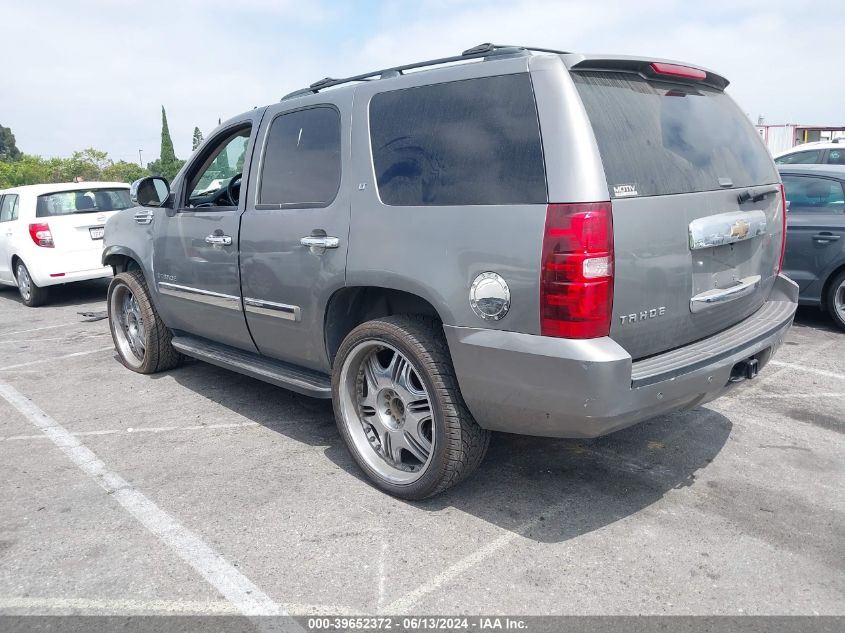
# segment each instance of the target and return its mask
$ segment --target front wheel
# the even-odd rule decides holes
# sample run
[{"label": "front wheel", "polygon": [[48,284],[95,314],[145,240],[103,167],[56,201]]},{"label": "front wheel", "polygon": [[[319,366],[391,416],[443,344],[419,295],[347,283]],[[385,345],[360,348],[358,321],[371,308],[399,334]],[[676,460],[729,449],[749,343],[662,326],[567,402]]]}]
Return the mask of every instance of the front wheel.
[{"label": "front wheel", "polygon": [[110,328],[117,352],[122,363],[128,368],[139,373],[148,374],[173,368],[180,364],[182,357],[171,345],[172,335],[160,318],[152,302],[142,273],[138,270],[118,274],[112,280],[108,288],[107,302]]},{"label": "front wheel", "polygon": [[843,271],[831,282],[826,300],[826,305],[831,316],[838,327],[845,330],[845,271]]},{"label": "front wheel", "polygon": [[462,399],[441,327],[434,320],[405,316],[392,316],[364,323],[353,330],[343,342],[338,352],[333,373],[333,401],[339,431],[356,462],[375,485],[393,495],[410,500],[418,500],[433,496],[457,484],[478,466],[487,450],[490,434],[476,423]]},{"label": "front wheel", "polygon": [[29,272],[26,266],[23,262],[18,262],[15,268],[15,275],[18,289],[23,302],[29,307],[35,307],[43,305],[47,300],[47,289],[40,287],[33,281]]}]

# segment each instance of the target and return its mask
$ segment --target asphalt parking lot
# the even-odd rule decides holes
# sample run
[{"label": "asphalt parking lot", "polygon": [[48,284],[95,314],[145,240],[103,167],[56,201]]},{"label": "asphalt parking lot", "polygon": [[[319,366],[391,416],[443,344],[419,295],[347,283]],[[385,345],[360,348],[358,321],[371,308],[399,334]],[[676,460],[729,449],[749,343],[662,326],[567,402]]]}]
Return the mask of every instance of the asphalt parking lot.
[{"label": "asphalt parking lot", "polygon": [[802,309],[784,347],[757,379],[706,407],[657,419],[599,440],[579,441],[496,435],[482,468],[460,487],[426,503],[406,503],[382,494],[364,482],[337,435],[329,402],[316,401],[198,362],[152,377],[131,373],[116,361],[106,320],[89,320],[77,313],[105,311],[105,282],[58,289],[50,307],[26,309],[13,288],[0,289],[0,614],[218,614],[283,610],[293,614],[845,614],[845,337],[815,310]]}]

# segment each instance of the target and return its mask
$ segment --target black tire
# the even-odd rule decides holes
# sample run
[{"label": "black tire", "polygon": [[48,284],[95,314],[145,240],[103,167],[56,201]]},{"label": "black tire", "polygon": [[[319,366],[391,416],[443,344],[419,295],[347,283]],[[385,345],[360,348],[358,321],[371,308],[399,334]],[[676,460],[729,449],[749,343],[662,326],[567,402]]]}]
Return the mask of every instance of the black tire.
[{"label": "black tire", "polygon": [[[141,271],[135,270],[117,274],[112,280],[108,289],[107,301],[110,329],[120,361],[128,368],[141,374],[151,374],[176,367],[183,361],[183,356],[172,347],[172,334],[160,318],[151,300],[148,289]],[[128,291],[137,303],[137,312],[143,327],[142,333],[136,339],[143,342],[143,353],[136,354],[133,350],[126,323],[121,322],[119,303]],[[133,319],[137,319],[133,311]]]},{"label": "black tire", "polygon": [[[409,500],[419,500],[434,496],[457,484],[475,470],[482,460],[489,446],[490,432],[480,427],[473,418],[462,397],[441,324],[433,319],[414,316],[391,316],[367,322],[354,329],[343,341],[335,359],[333,373],[333,401],[336,420],[339,431],[355,461],[371,481],[379,488],[392,495]],[[341,390],[345,388],[341,375],[348,356],[361,344],[371,341],[384,343],[398,350],[409,361],[428,393],[431,406],[434,441],[430,459],[423,467],[424,471],[417,480],[406,484],[396,484],[384,478],[369,465],[357,446],[343,417]],[[350,423],[362,424],[357,418],[351,418]]]},{"label": "black tire", "polygon": [[[30,307],[36,307],[46,304],[48,297],[48,289],[37,286],[32,279],[26,266],[22,261],[17,261],[15,268],[15,278],[17,282],[19,293],[24,304]],[[28,282],[21,283],[23,279],[28,280]]]},{"label": "black tire", "polygon": [[842,271],[830,282],[825,300],[827,309],[835,324],[840,328],[845,330],[845,312],[837,308],[837,294],[840,294],[840,301],[841,305],[845,305],[845,271]]}]

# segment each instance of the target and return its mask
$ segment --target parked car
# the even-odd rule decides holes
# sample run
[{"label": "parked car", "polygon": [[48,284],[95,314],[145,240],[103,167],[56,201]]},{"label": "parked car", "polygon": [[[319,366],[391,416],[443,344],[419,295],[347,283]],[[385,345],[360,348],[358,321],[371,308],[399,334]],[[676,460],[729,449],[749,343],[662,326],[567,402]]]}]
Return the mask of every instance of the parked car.
[{"label": "parked car", "polygon": [[784,272],[799,285],[799,304],[819,306],[827,310],[839,328],[845,329],[845,165],[791,165],[779,167],[788,203],[788,227]]},{"label": "parked car", "polygon": [[813,142],[802,144],[774,155],[775,163],[779,165],[798,164],[822,164],[845,165],[845,139],[836,139],[831,142]]},{"label": "parked car", "polygon": [[112,276],[112,269],[101,262],[104,227],[108,219],[118,211],[130,207],[129,187],[126,183],[108,182],[85,182],[21,186],[4,190],[0,199],[0,284],[16,285],[25,304],[32,307],[41,305],[48,300],[47,290],[49,286]]},{"label": "parked car", "polygon": [[[701,405],[756,374],[777,350],[794,316],[798,286],[780,274],[785,218],[782,191],[773,161],[748,119],[724,92],[727,80],[710,70],[657,60],[585,55],[483,45],[458,56],[336,80],[327,79],[227,121],[210,135],[172,182],[150,177],[132,185],[137,208],[119,213],[107,223],[103,262],[116,270],[107,298],[111,329],[121,362],[138,373],[174,368],[186,354],[317,398],[333,398],[339,431],[360,468],[378,487],[403,498],[421,499],[449,488],[478,466],[492,431],[563,437],[596,437],[660,414]],[[204,196],[207,173],[228,169],[226,186]]]}]

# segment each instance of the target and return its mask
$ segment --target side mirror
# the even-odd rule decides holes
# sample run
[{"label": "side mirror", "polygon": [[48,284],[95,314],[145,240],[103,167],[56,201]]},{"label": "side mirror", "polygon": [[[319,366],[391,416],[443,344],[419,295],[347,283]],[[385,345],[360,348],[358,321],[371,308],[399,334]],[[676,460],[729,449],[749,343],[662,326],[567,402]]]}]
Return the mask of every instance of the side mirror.
[{"label": "side mirror", "polygon": [[140,179],[132,183],[130,190],[130,199],[133,205],[148,207],[167,207],[170,196],[170,189],[168,181],[164,178],[160,176],[153,176]]}]

